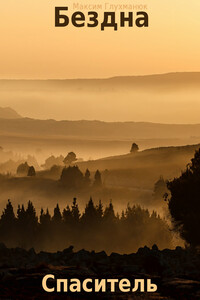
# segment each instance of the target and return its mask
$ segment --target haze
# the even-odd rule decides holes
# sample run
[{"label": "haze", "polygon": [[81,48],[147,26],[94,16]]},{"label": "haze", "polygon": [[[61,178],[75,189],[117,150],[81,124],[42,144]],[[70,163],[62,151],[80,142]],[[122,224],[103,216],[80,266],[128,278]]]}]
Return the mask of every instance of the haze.
[{"label": "haze", "polygon": [[101,80],[90,80],[92,79],[79,80],[0,80],[0,107],[8,106],[14,108],[21,116],[42,119],[71,120],[83,120],[124,121],[140,121],[162,123],[199,123],[200,107],[200,73],[173,73],[162,75],[119,77]]}]

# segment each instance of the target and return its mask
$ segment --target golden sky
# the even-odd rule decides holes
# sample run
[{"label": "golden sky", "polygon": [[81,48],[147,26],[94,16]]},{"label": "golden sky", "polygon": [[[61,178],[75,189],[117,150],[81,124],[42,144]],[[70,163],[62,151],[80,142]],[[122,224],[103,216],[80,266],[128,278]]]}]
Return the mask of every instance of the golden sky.
[{"label": "golden sky", "polygon": [[[190,71],[200,71],[200,17],[200,0],[194,0],[190,2],[185,0],[130,0],[125,1],[115,0],[107,1],[97,0],[93,1],[53,0],[2,0],[1,4],[0,17],[0,35],[1,39],[0,54],[0,78],[94,78],[115,76]],[[95,3],[104,5],[106,2],[112,4],[146,4],[148,8],[149,20],[149,28],[121,28],[117,31],[107,27],[104,32],[100,30],[100,26],[96,28],[76,28],[71,25],[65,28],[54,28],[54,6],[69,6],[69,16],[73,10],[73,3]]]}]

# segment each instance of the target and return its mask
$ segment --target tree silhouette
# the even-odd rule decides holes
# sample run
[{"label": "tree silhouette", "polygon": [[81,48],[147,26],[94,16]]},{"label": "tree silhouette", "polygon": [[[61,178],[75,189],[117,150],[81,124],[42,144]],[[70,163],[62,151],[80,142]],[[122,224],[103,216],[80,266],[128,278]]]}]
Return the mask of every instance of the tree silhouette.
[{"label": "tree silhouette", "polygon": [[22,222],[24,222],[25,216],[25,209],[23,204],[22,204],[21,208],[19,204],[18,206],[17,213],[17,218],[19,222],[17,223]]},{"label": "tree silhouette", "polygon": [[49,210],[47,209],[45,214],[43,209],[41,209],[40,216],[40,223],[41,225],[46,227],[47,225],[48,227],[51,221],[51,217],[49,213]]},{"label": "tree silhouette", "polygon": [[21,176],[27,176],[29,170],[29,166],[27,162],[20,164],[17,169],[17,174]]},{"label": "tree silhouette", "polygon": [[121,221],[124,222],[125,220],[126,219],[124,210],[122,210],[121,215]]},{"label": "tree silhouette", "polygon": [[102,219],[103,215],[103,206],[101,200],[99,200],[99,203],[97,207],[96,206],[97,213],[97,217],[100,219]]},{"label": "tree silhouette", "polygon": [[164,195],[166,194],[168,190],[167,191],[167,186],[166,182],[162,176],[161,175],[158,181],[157,180],[154,186],[153,196],[154,200],[159,200],[163,199]]},{"label": "tree silhouette", "polygon": [[37,227],[38,221],[38,217],[36,215],[36,211],[34,207],[32,202],[30,201],[29,200],[27,208],[25,212],[27,224],[25,225],[29,227],[30,232],[35,232]]},{"label": "tree silhouette", "polygon": [[91,181],[90,178],[90,172],[87,168],[86,170],[84,178],[86,188],[87,187],[89,186]]},{"label": "tree silhouette", "polygon": [[78,222],[80,218],[80,212],[78,207],[77,200],[76,198],[73,199],[72,210],[71,209],[72,216],[74,221]]},{"label": "tree silhouette", "polygon": [[69,165],[73,163],[71,162],[75,162],[77,159],[76,154],[73,152],[69,152],[66,157],[65,157],[63,161],[65,165]]},{"label": "tree silhouette", "polygon": [[64,209],[62,214],[64,223],[68,225],[70,225],[72,222],[72,213],[68,204],[67,207]]},{"label": "tree silhouette", "polygon": [[52,224],[53,223],[55,227],[55,223],[52,222],[52,219],[49,213],[49,211],[47,207],[46,214],[43,209],[41,209],[40,216],[39,221],[40,219],[40,224],[38,224],[38,233],[37,231],[38,239],[37,238],[38,242],[41,246],[41,247],[45,247],[45,245],[50,244],[51,238],[51,233],[53,233]]},{"label": "tree silhouette", "polygon": [[36,215],[36,211],[31,201],[29,201],[27,207],[26,211],[23,204],[22,207],[18,206],[17,215],[17,222],[18,234],[19,234],[18,238],[19,244],[21,247],[28,248],[32,247],[33,244],[37,237],[38,222],[38,218]]},{"label": "tree silhouette", "polygon": [[9,199],[5,209],[4,210],[1,217],[1,222],[7,222],[8,224],[15,223],[15,216],[12,204],[10,200],[11,199]]},{"label": "tree silhouette", "polygon": [[35,157],[31,155],[28,154],[26,160],[27,164],[30,166],[34,166],[34,168],[39,168],[39,165]]},{"label": "tree silhouette", "polygon": [[52,218],[52,221],[57,224],[61,223],[62,219],[62,218],[60,210],[58,203],[54,209],[54,214]]},{"label": "tree silhouette", "polygon": [[97,170],[94,177],[94,184],[93,182],[94,187],[101,187],[102,185],[101,172],[100,174],[99,170]]},{"label": "tree silhouette", "polygon": [[61,182],[67,187],[72,189],[81,188],[84,184],[84,178],[82,173],[78,167],[76,166],[72,166],[74,167],[69,166],[68,168],[65,167],[62,172],[60,179]]},{"label": "tree silhouette", "polygon": [[9,199],[6,207],[3,212],[0,221],[0,239],[7,240],[12,240],[15,233],[16,220],[12,204],[11,203]]},{"label": "tree silhouette", "polygon": [[35,168],[32,166],[30,166],[28,170],[27,176],[32,177],[36,175]]},{"label": "tree silhouette", "polygon": [[194,158],[192,159],[190,164],[188,164],[186,169],[179,178],[175,178],[171,181],[167,181],[167,186],[171,194],[169,198],[168,203],[169,210],[171,214],[175,230],[179,231],[181,236],[186,242],[195,247],[200,245],[200,236],[198,230],[200,227],[200,203],[199,199],[200,195],[200,149],[195,152]]},{"label": "tree silhouette", "polygon": [[166,224],[155,211],[151,215],[148,210],[143,209],[139,206],[127,206],[126,212],[122,212],[121,217],[115,213],[112,201],[104,210],[101,201],[95,206],[93,199],[90,198],[81,216],[76,198],[74,198],[71,208],[68,206],[64,209],[62,215],[58,203],[55,207],[52,218],[47,208],[46,212],[41,208],[39,222],[33,204],[29,201],[26,210],[23,206],[18,206],[16,218],[10,201],[8,201],[0,219],[0,242],[4,242],[11,247],[19,246],[28,249],[33,246],[38,251],[45,250],[49,251],[62,250],[70,245],[73,245],[78,248],[85,248],[98,251],[104,250],[107,251],[118,251],[122,252],[135,250],[145,244],[151,246],[156,243],[162,247],[170,246],[171,238],[171,234]]},{"label": "tree silhouette", "polygon": [[138,152],[139,148],[139,146],[135,143],[133,143],[130,150],[130,153],[134,153]]},{"label": "tree silhouette", "polygon": [[86,221],[87,219],[88,224],[89,223],[95,222],[93,221],[97,219],[97,211],[94,205],[92,198],[91,197],[85,208],[85,211],[83,217]]},{"label": "tree silhouette", "polygon": [[104,216],[103,216],[106,221],[108,221],[108,220],[113,222],[115,219],[116,218],[113,205],[112,202],[113,201],[110,201],[109,206],[106,207],[104,212]]}]

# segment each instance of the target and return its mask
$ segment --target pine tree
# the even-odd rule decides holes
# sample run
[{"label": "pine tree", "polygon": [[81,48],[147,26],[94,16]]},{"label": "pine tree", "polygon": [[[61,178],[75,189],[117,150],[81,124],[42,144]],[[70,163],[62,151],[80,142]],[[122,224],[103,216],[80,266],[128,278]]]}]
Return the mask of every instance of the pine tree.
[{"label": "pine tree", "polygon": [[80,218],[80,214],[77,202],[77,199],[75,198],[73,199],[72,210],[72,216],[74,221],[77,222],[78,222]]},{"label": "pine tree", "polygon": [[0,221],[0,241],[4,241],[4,242],[8,241],[11,242],[11,246],[14,241],[15,237],[16,221],[15,215],[14,212],[13,207],[10,200],[8,200],[6,207],[3,212]]},{"label": "pine tree", "polygon": [[87,168],[86,170],[84,178],[86,187],[87,186],[89,186],[91,181],[90,178],[90,172]]},{"label": "pine tree", "polygon": [[93,183],[94,187],[98,187],[97,188],[102,186],[101,172],[100,174],[99,170],[97,170],[94,177],[94,185]]},{"label": "pine tree", "polygon": [[94,205],[92,198],[90,196],[90,199],[85,208],[84,216],[83,216],[86,222],[91,222],[95,220],[96,218],[97,220],[97,211]]},{"label": "pine tree", "polygon": [[43,209],[41,209],[40,216],[40,224],[46,226],[50,224],[51,220],[51,216],[50,216],[48,208],[47,209],[45,214]]},{"label": "pine tree", "polygon": [[27,176],[31,177],[36,175],[35,168],[32,166],[30,166],[28,170]]},{"label": "pine tree", "polygon": [[100,217],[100,220],[103,216],[103,206],[101,200],[99,200],[99,203],[96,209],[97,209],[97,215],[99,219]]},{"label": "pine tree", "polygon": [[72,221],[72,211],[70,209],[69,205],[67,205],[66,209],[64,209],[62,214],[64,223],[66,224],[70,224]]},{"label": "pine tree", "polygon": [[62,219],[62,216],[60,210],[58,203],[54,209],[54,214],[52,218],[52,220],[53,222],[58,224],[61,223]]},{"label": "pine tree", "polygon": [[114,221],[116,219],[114,209],[112,202],[113,201],[110,201],[109,206],[105,208],[104,214],[103,218],[104,216],[104,220],[109,221]]},{"label": "pine tree", "polygon": [[9,199],[5,209],[4,210],[1,217],[1,223],[8,224],[6,225],[13,224],[14,224],[16,220],[12,204],[10,200],[11,199]]}]

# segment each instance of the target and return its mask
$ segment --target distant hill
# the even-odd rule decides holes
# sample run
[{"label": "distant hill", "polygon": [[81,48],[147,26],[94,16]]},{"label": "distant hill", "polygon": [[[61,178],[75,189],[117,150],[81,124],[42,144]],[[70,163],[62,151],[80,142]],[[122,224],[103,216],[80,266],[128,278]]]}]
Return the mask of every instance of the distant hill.
[{"label": "distant hill", "polygon": [[103,79],[67,79],[29,80],[0,80],[0,90],[3,91],[31,91],[35,90],[36,91],[44,92],[56,90],[64,91],[64,90],[72,92],[112,92],[122,90],[134,90],[150,91],[158,92],[163,91],[180,90],[178,89],[184,90],[188,88],[195,88],[199,89],[200,77],[200,72],[184,72],[180,73],[172,73],[151,75],[135,76],[122,76]]},{"label": "distant hill", "polygon": [[191,145],[200,143],[200,124],[188,125],[150,123],[146,122],[113,122],[91,121],[84,120],[80,121],[70,121],[40,120],[27,118],[9,119],[0,118],[0,144],[6,149],[28,153],[32,153],[37,149],[42,149],[48,156],[50,152],[58,155],[65,154],[70,151],[74,151],[80,157],[85,159],[92,158],[97,158],[126,153],[130,150],[131,144],[135,141],[139,146],[140,150],[156,147],[167,146],[172,146]]},{"label": "distant hill", "polygon": [[189,139],[192,138],[199,139],[200,143],[200,124],[164,124],[144,122],[113,122],[91,121],[84,120],[80,121],[69,121],[41,120],[26,118],[21,118],[16,112],[11,115],[13,119],[7,120],[4,114],[4,119],[0,119],[0,133],[7,134],[28,136],[52,137],[68,137],[72,138],[74,137],[82,139],[92,139],[125,140],[135,141],[135,139],[171,139],[176,138],[181,139],[185,138]]},{"label": "distant hill", "polygon": [[70,79],[56,80],[0,80],[0,97],[2,106],[6,106],[15,107],[25,115],[32,118],[43,119],[72,120],[102,120],[111,122],[116,121],[146,121],[160,123],[200,123],[199,115],[200,107],[200,72],[192,73],[175,73],[140,76],[124,76],[105,79]]},{"label": "distant hill", "polygon": [[22,117],[16,112],[16,111],[9,107],[0,107],[0,119],[18,119]]}]

